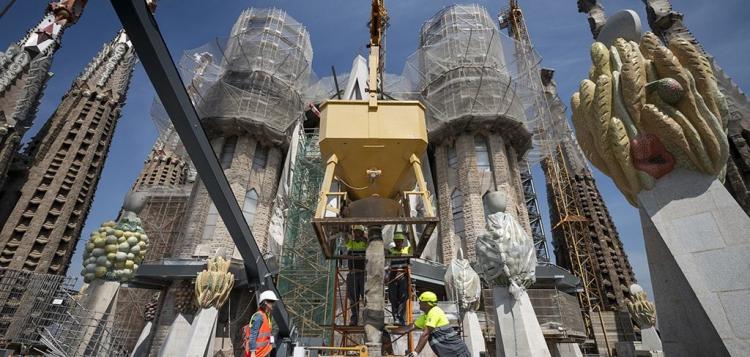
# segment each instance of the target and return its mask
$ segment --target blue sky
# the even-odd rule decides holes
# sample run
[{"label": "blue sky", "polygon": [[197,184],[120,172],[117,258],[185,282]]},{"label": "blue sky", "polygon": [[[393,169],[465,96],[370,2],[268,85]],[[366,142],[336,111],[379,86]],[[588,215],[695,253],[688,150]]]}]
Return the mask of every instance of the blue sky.
[{"label": "blue sky", "polygon": [[[161,30],[174,57],[178,58],[184,50],[197,47],[218,37],[226,37],[240,12],[247,7],[276,7],[284,9],[309,29],[314,52],[313,69],[321,76],[329,76],[331,64],[340,72],[348,71],[353,55],[366,53],[369,0],[267,0],[251,1],[161,0],[156,16]],[[104,221],[115,218],[125,194],[133,183],[156,136],[149,114],[154,91],[142,68],[137,66],[128,97],[96,194],[94,203],[79,244],[80,248],[91,231]],[[544,57],[543,66],[555,69],[559,91],[565,102],[576,89],[579,81],[587,75],[589,64],[588,53],[591,37],[585,15],[577,13],[575,0],[521,0],[530,34],[538,52]],[[750,2],[743,0],[704,1],[698,0],[675,0],[676,9],[686,14],[685,22],[706,48],[742,88],[750,86],[750,72],[746,57],[750,52],[750,22],[744,20],[750,10]],[[80,21],[66,32],[52,69],[55,74],[48,84],[35,125],[27,140],[51,114],[75,77],[106,41],[112,39],[120,25],[108,0],[91,0]],[[387,4],[392,19],[388,30],[387,71],[393,73],[401,73],[405,58],[416,49],[420,25],[440,9],[455,2],[442,0],[388,0]],[[650,292],[651,288],[638,214],[622,197],[608,178],[596,172],[597,182],[617,226],[639,281]],[[0,21],[0,47],[4,49],[10,43],[16,41],[41,19],[47,1],[37,0],[18,1]],[[602,1],[609,15],[622,8],[632,8],[641,15],[646,29],[644,5],[638,0]],[[546,228],[550,227],[545,196],[544,177],[537,166],[534,175]],[[475,1],[486,7],[493,16],[508,4],[505,0]],[[78,249],[68,274],[75,276],[79,273],[82,250]]]}]

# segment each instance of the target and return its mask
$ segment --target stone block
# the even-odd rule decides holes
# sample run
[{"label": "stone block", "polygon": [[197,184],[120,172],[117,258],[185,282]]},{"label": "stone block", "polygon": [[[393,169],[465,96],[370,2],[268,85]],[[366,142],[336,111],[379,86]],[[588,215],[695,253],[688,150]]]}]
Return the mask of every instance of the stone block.
[{"label": "stone block", "polygon": [[[740,339],[750,340],[750,316],[747,312],[750,306],[745,305],[750,294],[750,290],[739,290],[737,291],[733,291],[723,292],[719,294],[720,306],[733,306],[740,307],[742,311],[727,311],[727,314],[731,330],[735,332]],[[748,275],[748,270],[745,270],[745,275]]]},{"label": "stone block", "polygon": [[525,293],[516,301],[510,293],[508,287],[497,286],[493,290],[493,298],[496,311],[496,348],[498,356],[503,357],[519,356],[538,357],[550,356],[550,352],[545,341],[539,324],[528,295]]},{"label": "stone block", "polygon": [[479,357],[486,352],[485,343],[482,333],[481,334],[482,329],[475,311],[467,311],[464,316],[463,321],[464,330],[470,333],[465,334],[464,340],[468,348],[471,357]]},{"label": "stone block", "polygon": [[558,343],[553,344],[550,352],[552,357],[583,357],[583,355],[578,344],[576,343],[565,343],[562,342]]},{"label": "stone block", "polygon": [[154,329],[153,322],[149,320],[144,327],[139,337],[133,350],[130,355],[130,357],[147,357],[148,355],[149,347],[147,342],[152,333]]},{"label": "stone block", "polygon": [[191,326],[183,314],[178,314],[170,326],[167,336],[158,354],[159,357],[178,356],[184,356],[187,349],[191,331]]},{"label": "stone block", "polygon": [[661,341],[661,339],[658,334],[655,327],[652,327],[641,329],[641,335],[642,345],[643,349],[653,352],[658,352],[663,351],[663,347]]},{"label": "stone block", "polygon": [[747,331],[750,326],[750,269],[750,220],[717,179],[695,172],[677,169],[657,182],[655,188],[638,195],[647,254],[653,284],[663,346],[665,355],[750,356],[750,335]]},{"label": "stone block", "polygon": [[196,316],[191,326],[190,337],[188,342],[189,346],[186,352],[186,356],[193,357],[200,357],[212,355],[214,351],[213,347],[217,321],[218,319],[218,311],[214,306],[207,309],[202,309]]}]

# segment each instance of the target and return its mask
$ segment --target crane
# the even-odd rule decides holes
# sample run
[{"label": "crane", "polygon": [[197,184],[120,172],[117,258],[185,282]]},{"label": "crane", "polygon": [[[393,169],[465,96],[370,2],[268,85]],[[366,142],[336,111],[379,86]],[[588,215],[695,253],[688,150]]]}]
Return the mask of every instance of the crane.
[{"label": "crane", "polygon": [[[565,244],[568,248],[568,258],[571,263],[572,273],[581,279],[583,290],[578,296],[587,332],[593,336],[591,311],[599,308],[599,302],[603,300],[596,276],[587,266],[590,259],[586,245],[587,219],[570,193],[574,192],[572,177],[565,160],[566,156],[561,143],[557,140],[553,140],[553,125],[545,119],[549,117],[547,102],[543,96],[537,96],[533,105],[537,116],[542,119],[535,135],[541,138],[543,158],[542,165],[549,188],[555,193],[547,193],[554,197],[554,206],[550,209],[557,209],[561,221],[551,229],[560,231],[565,238]],[[533,48],[523,14],[517,0],[509,0],[509,7],[499,14],[499,24],[502,29],[507,29],[511,37],[515,40],[518,57],[519,72],[528,79],[532,92],[544,93],[539,72],[535,73]]]}]

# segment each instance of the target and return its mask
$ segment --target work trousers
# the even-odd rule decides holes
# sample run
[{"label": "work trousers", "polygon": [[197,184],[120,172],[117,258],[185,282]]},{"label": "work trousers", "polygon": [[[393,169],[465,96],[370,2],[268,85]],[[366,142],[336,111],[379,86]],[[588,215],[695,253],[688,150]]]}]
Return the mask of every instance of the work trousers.
[{"label": "work trousers", "polygon": [[388,296],[391,306],[391,310],[395,324],[405,325],[405,312],[408,295],[407,293],[408,283],[405,272],[391,271],[389,278],[388,292]]},{"label": "work trousers", "polygon": [[438,357],[470,357],[467,346],[462,339],[454,329],[448,326],[443,326],[432,330],[428,341],[431,348]]},{"label": "work trousers", "polygon": [[359,310],[359,304],[361,300],[363,300],[365,291],[364,287],[365,277],[365,271],[352,271],[350,270],[347,275],[347,294],[350,306],[351,314],[350,322],[353,326],[358,324]]}]

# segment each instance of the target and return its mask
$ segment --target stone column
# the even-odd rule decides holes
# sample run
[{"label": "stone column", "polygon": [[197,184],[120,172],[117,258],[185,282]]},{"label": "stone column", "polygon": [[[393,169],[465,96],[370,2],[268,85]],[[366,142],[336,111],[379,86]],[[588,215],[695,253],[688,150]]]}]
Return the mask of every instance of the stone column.
[{"label": "stone column", "polygon": [[[245,195],[248,189],[248,183],[254,155],[257,149],[257,142],[251,138],[246,136],[238,136],[230,167],[224,170],[235,197],[241,208],[243,204]],[[211,240],[202,242],[209,251],[205,255],[214,255],[218,250],[223,249],[227,252],[233,252],[235,248],[234,242],[224,224],[220,215],[216,222],[215,230],[212,237],[203,237]],[[255,231],[253,233],[255,237]]]},{"label": "stone column", "polygon": [[449,262],[456,257],[457,249],[455,245],[452,215],[451,194],[451,189],[449,183],[447,144],[441,144],[436,147],[434,155],[436,164],[435,171],[437,179],[436,185],[438,209],[437,212],[440,220],[438,226],[440,237],[442,250],[443,262]]},{"label": "stone column", "polygon": [[519,222],[529,235],[532,235],[530,222],[528,214],[528,210],[526,204],[526,199],[521,178],[521,173],[523,169],[519,166],[522,164],[518,161],[518,155],[515,149],[511,146],[507,147],[507,148],[510,171],[511,186],[516,196],[516,201],[515,205],[516,217]]},{"label": "stone column", "polygon": [[365,270],[366,274],[365,283],[365,295],[366,303],[364,313],[365,331],[366,343],[368,347],[368,355],[377,357],[381,355],[381,351],[382,331],[384,327],[384,310],[385,306],[384,299],[384,246],[381,231],[381,227],[371,225],[368,229],[368,245],[366,251],[366,263]]},{"label": "stone column", "polygon": [[494,179],[496,190],[504,190],[507,195],[507,212],[516,218],[522,225],[529,235],[531,232],[527,213],[523,193],[515,150],[505,144],[505,140],[500,134],[492,134],[488,136],[488,148],[490,152]]},{"label": "stone column", "polygon": [[[82,355],[93,352],[98,352],[99,345],[97,340],[102,330],[110,330],[114,324],[117,297],[120,286],[120,282],[114,281],[107,281],[100,279],[95,279],[88,287],[81,300],[81,304],[87,316],[83,317],[91,322],[95,322],[95,324],[88,323],[83,331],[79,331],[83,336],[78,344],[76,355]],[[71,336],[75,342],[78,337]],[[95,345],[89,345],[95,341]]]},{"label": "stone column", "polygon": [[474,311],[467,311],[463,318],[463,326],[465,333],[464,339],[467,345],[471,357],[479,357],[486,352],[485,342],[476,312]]},{"label": "stone column", "polygon": [[482,192],[480,192],[480,183],[474,145],[474,135],[470,134],[465,134],[457,137],[455,144],[455,148],[458,159],[457,187],[463,194],[464,238],[466,245],[465,257],[474,262],[476,258],[475,250],[477,237],[484,231],[484,211],[482,201]]},{"label": "stone column", "polygon": [[282,151],[276,147],[271,147],[268,152],[267,162],[264,169],[253,170],[251,181],[259,195],[258,204],[256,208],[255,219],[251,227],[257,244],[261,252],[265,254],[269,252],[269,241],[268,230],[271,218],[275,195],[278,188],[279,180],[283,163]]}]

